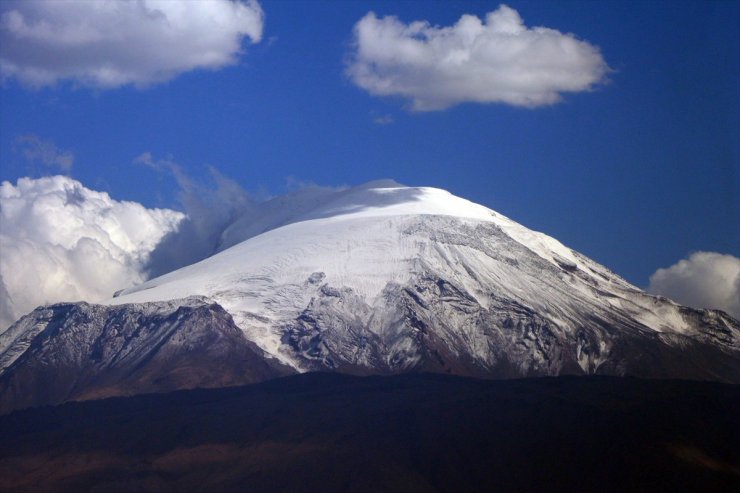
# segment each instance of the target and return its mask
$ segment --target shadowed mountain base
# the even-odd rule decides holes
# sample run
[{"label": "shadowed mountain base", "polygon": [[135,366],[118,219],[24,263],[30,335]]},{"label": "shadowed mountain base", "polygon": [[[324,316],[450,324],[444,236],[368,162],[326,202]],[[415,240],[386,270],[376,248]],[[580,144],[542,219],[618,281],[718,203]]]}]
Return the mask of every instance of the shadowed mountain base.
[{"label": "shadowed mountain base", "polygon": [[740,388],[716,383],[604,377],[568,377],[499,381],[423,374],[366,378],[332,374],[304,374],[244,387],[187,391],[82,402],[16,412],[0,418],[0,491],[293,491],[297,492],[452,491],[738,491],[740,487],[740,455],[737,450],[740,409]]}]

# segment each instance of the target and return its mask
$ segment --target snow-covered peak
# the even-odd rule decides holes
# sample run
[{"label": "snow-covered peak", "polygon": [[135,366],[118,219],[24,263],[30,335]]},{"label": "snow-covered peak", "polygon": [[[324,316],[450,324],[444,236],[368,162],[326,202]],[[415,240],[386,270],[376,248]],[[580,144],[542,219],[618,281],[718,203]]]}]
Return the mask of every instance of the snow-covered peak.
[{"label": "snow-covered peak", "polygon": [[[299,371],[326,369],[355,372],[392,372],[416,369],[476,375],[519,376],[601,372],[659,374],[692,347],[698,361],[706,361],[711,352],[720,373],[736,365],[734,358],[740,348],[740,328],[736,321],[719,312],[693,310],[640,291],[595,262],[541,233],[535,232],[487,208],[436,188],[403,186],[387,179],[345,189],[306,188],[261,204],[256,214],[242,217],[224,234],[222,251],[199,262],[125,290],[106,304],[163,302],[174,307],[183,298],[199,295],[224,307],[247,340],[269,356]],[[30,347],[27,331],[18,325],[7,359]],[[671,376],[714,375],[715,369],[667,372]],[[42,326],[31,316],[33,331]],[[727,380],[740,379],[729,371]],[[650,369],[640,366],[649,359]]]},{"label": "snow-covered peak", "polygon": [[333,189],[320,187],[310,187],[285,195],[277,197],[262,204],[250,215],[240,218],[223,233],[219,250],[224,250],[248,239],[274,229],[298,222],[321,219],[340,221],[372,217],[422,215],[438,215],[492,222],[504,230],[509,236],[526,245],[542,257],[554,262],[565,261],[577,266],[578,261],[574,252],[553,238],[541,233],[533,231],[486,207],[456,196],[445,190],[431,187],[408,187],[390,179],[372,181],[352,188]]},{"label": "snow-covered peak", "polygon": [[367,182],[356,187],[354,187],[358,189],[363,188],[369,189],[374,188],[406,188],[407,186],[398,182],[391,178],[382,179],[374,180]]},{"label": "snow-covered peak", "polygon": [[[672,302],[647,295],[602,266],[544,234],[529,229],[485,207],[436,188],[403,186],[385,179],[348,189],[308,188],[264,203],[256,216],[244,217],[225,233],[222,251],[204,260],[126,290],[107,303],[114,304],[172,300],[197,295],[209,297],[224,307],[248,338],[268,354],[297,369],[307,369],[307,359],[333,357],[364,367],[394,366],[398,360],[412,366],[419,356],[417,327],[413,321],[422,312],[430,318],[423,324],[442,338],[484,366],[498,364],[502,349],[489,333],[495,328],[503,339],[513,337],[512,324],[570,340],[578,347],[573,356],[582,370],[592,372],[607,360],[612,328],[676,336],[694,333],[702,315],[687,311]],[[319,335],[328,330],[335,335],[322,337],[324,346],[316,346]],[[546,365],[550,355],[532,365]],[[731,336],[725,343],[735,345]]]},{"label": "snow-covered peak", "polygon": [[[241,218],[223,234],[221,251],[212,257],[122,292],[122,297],[114,302],[162,300],[187,297],[195,294],[209,296],[218,288],[230,289],[229,283],[253,278],[255,272],[270,273],[255,277],[299,285],[314,272],[324,272],[335,285],[350,287],[367,299],[377,297],[389,282],[406,282],[415,275],[417,261],[429,261],[432,238],[418,239],[413,231],[431,224],[426,218],[445,217],[468,224],[491,223],[508,241],[512,241],[525,251],[555,268],[586,269],[611,278],[623,287],[632,287],[606,269],[586,259],[547,235],[533,231],[485,207],[437,188],[403,186],[391,180],[379,180],[348,189],[309,188],[265,202],[255,214]],[[464,241],[493,241],[493,238],[477,238]]]},{"label": "snow-covered peak", "polygon": [[427,187],[376,187],[357,187],[338,194],[330,201],[304,215],[301,219],[306,220],[322,218],[342,218],[346,215],[350,218],[387,216],[418,215],[428,214],[437,215],[445,215],[484,220],[491,220],[493,213],[489,209],[453,195],[446,191],[440,189]]},{"label": "snow-covered peak", "polygon": [[249,238],[292,223],[323,218],[340,218],[345,219],[361,217],[409,215],[429,214],[457,216],[490,221],[496,214],[486,208],[455,196],[443,190],[429,187],[408,187],[389,179],[372,181],[355,187],[335,189],[319,187],[309,187],[272,199],[261,204],[250,214],[239,219],[222,234],[219,250],[223,250]]}]

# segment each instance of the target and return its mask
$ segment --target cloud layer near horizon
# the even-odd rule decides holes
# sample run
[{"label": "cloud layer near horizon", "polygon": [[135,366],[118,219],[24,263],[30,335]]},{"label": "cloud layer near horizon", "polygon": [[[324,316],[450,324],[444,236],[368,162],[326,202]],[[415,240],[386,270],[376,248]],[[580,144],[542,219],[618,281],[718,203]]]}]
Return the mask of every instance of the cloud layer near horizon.
[{"label": "cloud layer near horizon", "polygon": [[740,258],[731,255],[699,251],[691,254],[688,259],[684,259],[667,268],[657,270],[650,278],[649,292],[665,296],[685,305],[701,308],[710,308],[723,310],[740,320]]},{"label": "cloud layer near horizon", "polygon": [[184,217],[182,213],[165,209],[147,209],[138,203],[112,200],[107,193],[90,190],[77,181],[62,175],[36,179],[20,178],[17,183],[3,182],[0,188],[0,330],[39,305],[53,302],[82,300],[94,302],[109,298],[115,291],[143,281],[150,254],[166,234],[175,230]]},{"label": "cloud layer near horizon", "polygon": [[253,42],[259,42],[262,36],[264,14],[257,0],[213,0],[205,2],[181,2],[157,0],[122,1],[91,0],[76,2],[52,0],[6,0],[0,8],[0,73],[3,78],[14,77],[26,85],[36,87],[52,85],[61,80],[72,80],[79,84],[100,89],[113,88],[128,84],[144,86],[168,80],[184,72],[196,69],[218,69],[237,62],[243,38],[247,37]]},{"label": "cloud layer near horizon", "polygon": [[407,24],[392,16],[379,18],[371,11],[354,26],[354,48],[346,72],[356,85],[377,96],[400,96],[410,99],[412,109],[420,111],[439,110],[464,102],[499,103],[532,108],[556,103],[561,100],[561,93],[588,91],[603,80],[609,69],[598,48],[569,34],[545,27],[526,28],[517,11],[503,4],[498,9],[487,14],[483,20],[473,15],[463,15],[455,25],[447,27],[432,26],[427,21],[418,21]]}]

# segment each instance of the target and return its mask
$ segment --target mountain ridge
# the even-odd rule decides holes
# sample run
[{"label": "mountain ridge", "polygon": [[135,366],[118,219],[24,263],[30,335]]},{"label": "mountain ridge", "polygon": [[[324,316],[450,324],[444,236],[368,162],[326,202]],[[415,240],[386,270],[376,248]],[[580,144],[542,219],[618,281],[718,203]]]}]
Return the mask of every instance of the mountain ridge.
[{"label": "mountain ridge", "polygon": [[[688,378],[740,382],[740,322],[721,311],[685,308],[667,299],[647,294],[604,267],[546,235],[531,230],[487,208],[432,187],[404,187],[388,180],[340,190],[317,189],[266,205],[263,214],[235,222],[226,237],[239,242],[202,261],[121,291],[98,308],[87,308],[98,314],[99,325],[87,327],[91,334],[101,334],[119,310],[172,310],[195,299],[225,313],[214,326],[239,331],[255,356],[290,372],[331,371],[361,374],[427,371],[491,378],[577,374],[635,375],[664,378]],[[0,382],[12,379],[22,365],[16,363],[42,333],[46,309],[40,308],[0,334]],[[40,353],[38,358],[54,360],[53,355]],[[77,351],[71,346],[58,351]]]}]

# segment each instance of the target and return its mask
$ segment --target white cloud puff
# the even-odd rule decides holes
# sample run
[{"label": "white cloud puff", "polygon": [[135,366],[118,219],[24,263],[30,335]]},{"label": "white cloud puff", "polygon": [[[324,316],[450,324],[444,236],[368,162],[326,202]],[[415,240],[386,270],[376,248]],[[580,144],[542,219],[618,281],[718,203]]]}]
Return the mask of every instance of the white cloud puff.
[{"label": "white cloud puff", "polygon": [[243,38],[247,37],[253,42],[259,42],[262,36],[264,14],[257,0],[214,0],[193,2],[161,0],[6,0],[0,6],[0,73],[4,78],[13,77],[32,87],[52,85],[60,80],[72,80],[81,85],[104,89],[133,84],[140,87],[169,80],[182,73],[196,69],[217,69],[237,62]]},{"label": "white cloud puff", "polygon": [[649,292],[665,296],[685,305],[703,308],[721,309],[740,320],[740,258],[731,255],[712,252],[695,252],[686,259],[681,260],[672,266],[664,269],[659,269],[650,277]]},{"label": "white cloud puff", "polygon": [[451,27],[438,27],[421,20],[406,25],[394,16],[379,18],[371,11],[354,26],[354,50],[350,57],[347,73],[354,83],[374,95],[385,96],[396,95],[411,99],[411,108],[418,111],[440,110],[463,102],[500,103],[531,108],[554,104],[561,100],[561,93],[586,91],[602,81],[609,69],[598,48],[569,34],[545,27],[526,28],[517,11],[503,4],[498,9],[487,14],[484,20],[472,15],[464,15]]},{"label": "white cloud puff", "polygon": [[6,181],[0,185],[0,308],[0,330],[39,305],[52,302],[84,300],[96,302],[111,297],[115,291],[146,280],[145,269],[151,253],[166,234],[175,230],[184,217],[182,213],[165,209],[147,209],[138,203],[112,200],[108,194],[87,189],[79,182],[63,175],[37,179],[21,178],[15,185]]}]

